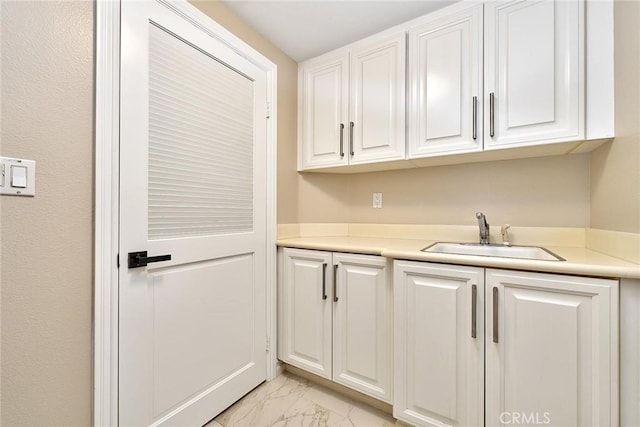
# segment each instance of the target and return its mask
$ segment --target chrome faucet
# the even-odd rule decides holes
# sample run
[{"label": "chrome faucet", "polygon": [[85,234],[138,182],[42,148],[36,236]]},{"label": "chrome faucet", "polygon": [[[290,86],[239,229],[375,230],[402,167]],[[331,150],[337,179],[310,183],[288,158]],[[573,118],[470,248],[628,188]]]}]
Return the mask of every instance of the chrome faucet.
[{"label": "chrome faucet", "polygon": [[477,212],[476,217],[478,221],[479,229],[479,244],[489,244],[490,231],[490,227],[486,220],[485,215],[481,212]]}]

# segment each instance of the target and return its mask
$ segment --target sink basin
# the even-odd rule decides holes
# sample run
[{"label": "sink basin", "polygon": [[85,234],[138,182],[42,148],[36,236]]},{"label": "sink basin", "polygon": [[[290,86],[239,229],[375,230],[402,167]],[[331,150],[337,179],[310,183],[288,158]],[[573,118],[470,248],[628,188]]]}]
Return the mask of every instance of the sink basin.
[{"label": "sink basin", "polygon": [[541,247],[525,246],[509,246],[497,244],[459,243],[454,243],[438,242],[423,249],[424,252],[452,254],[464,255],[481,256],[501,257],[510,258],[553,261],[565,261],[564,259]]}]

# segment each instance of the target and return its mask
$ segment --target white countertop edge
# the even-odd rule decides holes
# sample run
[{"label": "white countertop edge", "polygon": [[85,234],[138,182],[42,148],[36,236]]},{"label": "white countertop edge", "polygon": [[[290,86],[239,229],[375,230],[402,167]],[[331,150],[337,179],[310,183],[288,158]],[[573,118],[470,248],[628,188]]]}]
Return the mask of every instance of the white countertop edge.
[{"label": "white countertop edge", "polygon": [[[411,260],[506,269],[544,272],[596,277],[640,279],[640,265],[609,256],[586,248],[552,247],[545,247],[549,250],[566,259],[566,261],[543,261],[511,258],[428,253],[419,250],[435,242],[431,241],[400,239],[384,239],[374,238],[337,236],[339,237],[312,237],[279,239],[276,244],[282,247],[378,255],[393,259]],[[391,248],[387,246],[406,246],[406,248]]]},{"label": "white countertop edge", "polygon": [[632,267],[598,265],[577,263],[569,261],[544,261],[521,259],[480,256],[473,256],[419,252],[384,250],[381,254],[387,258],[434,262],[449,264],[466,265],[494,268],[532,271],[595,277],[640,279],[640,266]]}]

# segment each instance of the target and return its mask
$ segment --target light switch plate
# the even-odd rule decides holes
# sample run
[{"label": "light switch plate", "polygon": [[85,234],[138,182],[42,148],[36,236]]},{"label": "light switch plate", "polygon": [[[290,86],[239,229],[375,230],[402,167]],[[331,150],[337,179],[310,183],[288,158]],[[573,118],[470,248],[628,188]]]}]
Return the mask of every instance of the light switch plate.
[{"label": "light switch plate", "polygon": [[3,174],[0,178],[0,194],[6,195],[23,196],[35,196],[35,176],[36,162],[32,160],[4,157],[0,157],[0,174]]}]

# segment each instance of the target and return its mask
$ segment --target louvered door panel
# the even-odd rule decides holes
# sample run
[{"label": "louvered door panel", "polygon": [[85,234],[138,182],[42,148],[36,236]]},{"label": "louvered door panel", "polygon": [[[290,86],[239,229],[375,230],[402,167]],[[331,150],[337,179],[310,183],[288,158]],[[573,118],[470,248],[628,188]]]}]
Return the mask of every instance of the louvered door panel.
[{"label": "louvered door panel", "polygon": [[174,36],[152,25],[150,30],[149,53],[149,224],[149,240],[171,238],[214,235],[253,231],[253,136],[254,128],[253,105],[254,97],[252,80],[188,43],[177,43]]}]

